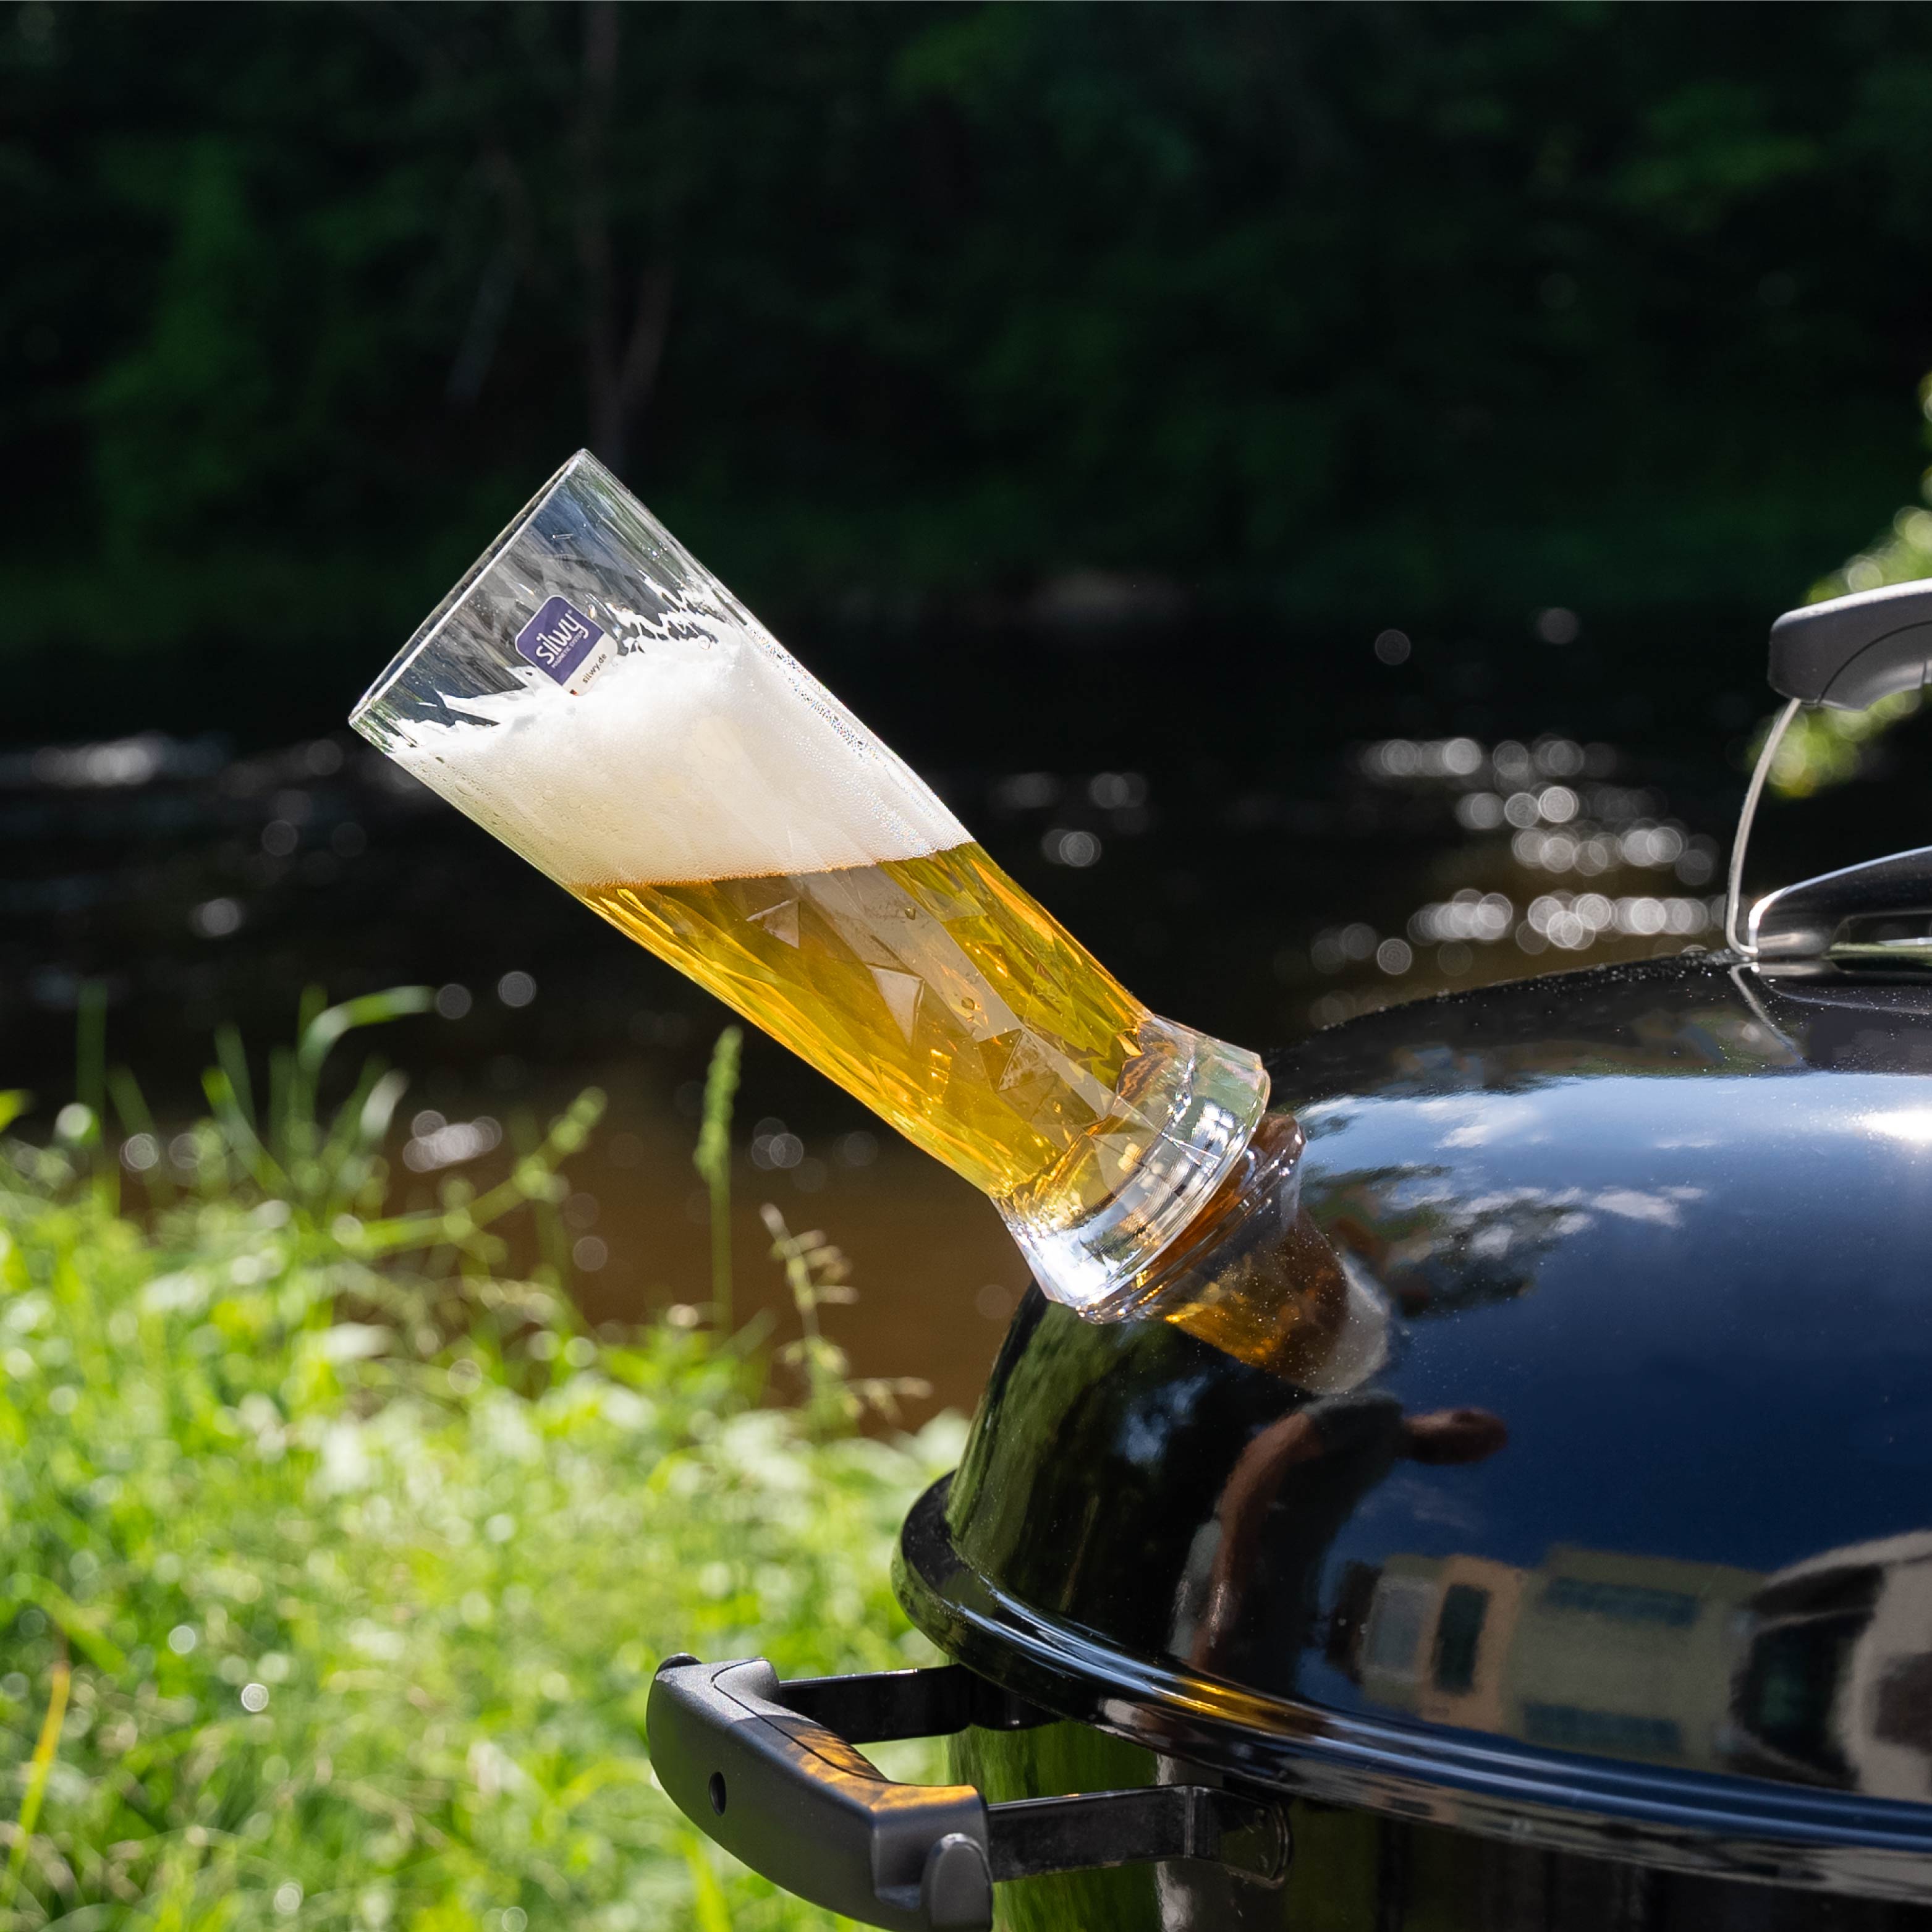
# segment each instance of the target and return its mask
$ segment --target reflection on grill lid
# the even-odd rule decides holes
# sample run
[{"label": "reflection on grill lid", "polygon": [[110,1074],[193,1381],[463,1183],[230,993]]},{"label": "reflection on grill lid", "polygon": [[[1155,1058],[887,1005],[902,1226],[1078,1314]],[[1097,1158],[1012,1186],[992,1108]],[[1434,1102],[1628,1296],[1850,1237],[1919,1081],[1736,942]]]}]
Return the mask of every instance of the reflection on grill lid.
[{"label": "reflection on grill lid", "polygon": [[1306,1132],[1301,1202],[1346,1280],[1315,1350],[1289,1352],[1298,1379],[1237,1360],[1168,1322],[1091,1326],[1030,1296],[1009,1336],[957,1478],[909,1524],[902,1585],[914,1616],[956,1655],[1025,1694],[1161,1746],[1348,1801],[1452,1814],[1480,1830],[1612,1831],[1669,1862],[1723,1862],[1884,1892],[1932,1882],[1932,988],[1766,979],[1696,956],[1532,982],[1390,1010],[1324,1033],[1272,1063],[1275,1094]]}]

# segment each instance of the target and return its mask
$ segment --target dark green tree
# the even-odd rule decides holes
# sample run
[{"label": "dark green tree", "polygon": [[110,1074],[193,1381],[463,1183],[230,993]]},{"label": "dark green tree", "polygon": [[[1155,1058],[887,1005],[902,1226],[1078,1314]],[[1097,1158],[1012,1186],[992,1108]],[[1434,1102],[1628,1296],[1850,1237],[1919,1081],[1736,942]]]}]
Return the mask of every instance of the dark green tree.
[{"label": "dark green tree", "polygon": [[267,634],[350,687],[557,459],[588,441],[753,601],[853,609],[1004,608],[1080,568],[1169,578],[1315,626],[1508,620],[1543,602],[1607,615],[1786,600],[1883,524],[1924,461],[1913,386],[1932,357],[1932,14],[1916,7],[52,7],[31,0],[0,31],[0,450],[18,485],[0,545],[0,652],[29,667],[49,653],[238,650]]}]

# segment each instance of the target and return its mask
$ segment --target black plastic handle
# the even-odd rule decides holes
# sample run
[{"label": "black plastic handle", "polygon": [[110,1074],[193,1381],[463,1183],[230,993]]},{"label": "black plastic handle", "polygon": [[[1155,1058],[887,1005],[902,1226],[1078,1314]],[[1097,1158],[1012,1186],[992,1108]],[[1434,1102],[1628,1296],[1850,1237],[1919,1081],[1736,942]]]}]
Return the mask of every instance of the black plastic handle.
[{"label": "black plastic handle", "polygon": [[708,1665],[680,1655],[659,1666],[646,1720],[653,1767],[662,1786],[694,1824],[746,1864],[798,1896],[889,1932],[964,1932],[991,1926],[994,1881],[1164,1858],[1205,1858],[1269,1885],[1284,1876],[1291,1848],[1286,1817],[1276,1805],[1207,1786],[1161,1786],[988,1806],[972,1786],[905,1785],[888,1780],[854,1748],[854,1743],[951,1733],[971,1726],[1010,1730],[1051,1720],[962,1666],[780,1683],[771,1664],[760,1658]]},{"label": "black plastic handle", "polygon": [[1788,698],[1848,710],[1862,710],[1886,696],[1922,687],[1932,667],[1932,580],[1910,582],[1857,592],[1787,612],[1776,620],[1771,630],[1768,679],[1774,688]]},{"label": "black plastic handle", "polygon": [[844,1738],[778,1700],[781,1688],[774,1668],[762,1658],[709,1665],[674,1658],[659,1670],[650,1696],[646,1721],[653,1769],[666,1792],[694,1822],[744,1862],[796,1894],[850,1917],[900,1932],[989,1925],[992,1907],[986,1803],[971,1786],[910,1787],[888,1780]]}]

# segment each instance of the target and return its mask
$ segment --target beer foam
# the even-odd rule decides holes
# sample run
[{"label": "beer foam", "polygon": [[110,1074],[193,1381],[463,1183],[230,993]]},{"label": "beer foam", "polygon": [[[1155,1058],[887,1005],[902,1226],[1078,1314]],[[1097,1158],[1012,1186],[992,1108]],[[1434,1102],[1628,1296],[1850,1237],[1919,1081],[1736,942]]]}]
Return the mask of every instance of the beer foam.
[{"label": "beer foam", "polygon": [[452,722],[412,721],[389,753],[414,776],[561,884],[580,886],[624,883],[653,884],[829,871],[929,856],[967,842],[970,836],[916,774],[761,629],[706,626],[705,635],[631,640],[579,695],[540,676],[518,690],[446,701]]}]

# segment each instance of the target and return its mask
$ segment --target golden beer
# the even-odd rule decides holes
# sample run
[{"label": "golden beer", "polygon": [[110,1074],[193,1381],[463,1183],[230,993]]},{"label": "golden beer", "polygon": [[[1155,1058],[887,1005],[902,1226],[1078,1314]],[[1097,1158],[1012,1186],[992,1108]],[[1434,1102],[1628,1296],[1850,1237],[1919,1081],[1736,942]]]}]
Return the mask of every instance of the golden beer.
[{"label": "golden beer", "polygon": [[975,843],[927,856],[825,872],[675,884],[572,884],[572,890],[606,919],[814,1064],[925,1150],[1000,1200],[1052,1173],[1082,1206],[1095,1204],[1134,1161],[1154,1129],[1135,1114],[1126,1073],[1150,1015]]},{"label": "golden beer", "polygon": [[1136,1284],[1235,1165],[1264,1108],[1268,1084],[1256,1056],[1150,1013],[988,857],[931,789],[806,670],[592,458],[581,454],[560,472],[449,595],[358,706],[351,722],[380,748],[616,926],[769,1031],[995,1200],[1046,1292],[1094,1315],[1132,1306]]}]

